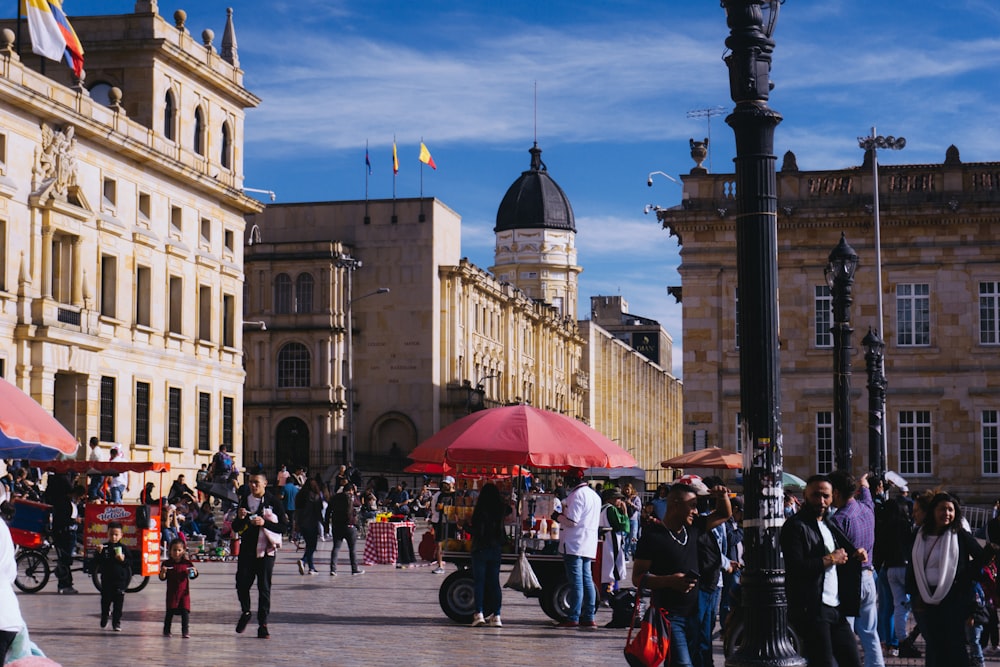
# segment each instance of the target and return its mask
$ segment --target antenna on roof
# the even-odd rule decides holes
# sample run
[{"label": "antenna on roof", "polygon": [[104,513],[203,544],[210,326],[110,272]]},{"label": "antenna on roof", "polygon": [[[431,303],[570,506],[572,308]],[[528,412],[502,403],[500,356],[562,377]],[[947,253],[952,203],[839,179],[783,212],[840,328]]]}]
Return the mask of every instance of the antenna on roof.
[{"label": "antenna on roof", "polygon": [[687,111],[686,118],[707,118],[707,128],[708,148],[709,172],[713,172],[711,154],[712,150],[711,137],[711,118],[717,116],[723,115],[726,111],[725,107],[720,106],[698,109]]}]

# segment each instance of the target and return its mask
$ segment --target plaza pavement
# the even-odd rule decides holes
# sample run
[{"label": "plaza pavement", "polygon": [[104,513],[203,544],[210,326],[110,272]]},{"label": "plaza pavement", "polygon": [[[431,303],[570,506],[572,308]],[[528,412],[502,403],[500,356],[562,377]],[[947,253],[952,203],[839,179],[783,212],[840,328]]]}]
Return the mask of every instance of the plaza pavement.
[{"label": "plaza pavement", "polygon": [[[480,667],[518,665],[625,665],[622,653],[627,630],[601,628],[596,632],[554,629],[536,601],[505,589],[502,628],[471,628],[457,625],[445,616],[438,603],[438,589],[444,577],[432,574],[430,566],[401,569],[386,565],[369,566],[365,575],[351,576],[346,554],[341,553],[338,578],[328,576],[331,542],[321,542],[316,561],[322,574],[299,576],[295,561],[299,552],[286,546],[279,554],[273,581],[270,640],[256,639],[256,617],[242,636],[233,631],[239,613],[234,587],[235,563],[198,563],[201,576],[192,582],[191,639],[180,638],[180,620],[175,618],[172,638],[161,636],[166,585],[153,578],[144,591],[126,595],[121,634],[99,628],[99,595],[87,577],[74,573],[78,596],[58,596],[54,579],[37,595],[17,595],[32,638],[49,657],[67,667],[104,667],[111,664],[156,667],[255,665],[309,665],[313,667],[375,666],[404,664],[410,667]],[[923,665],[923,660],[886,659],[886,665]],[[610,612],[603,608],[596,617],[601,626],[610,619]],[[715,665],[724,665],[717,639]],[[358,543],[359,559],[364,543]]]}]

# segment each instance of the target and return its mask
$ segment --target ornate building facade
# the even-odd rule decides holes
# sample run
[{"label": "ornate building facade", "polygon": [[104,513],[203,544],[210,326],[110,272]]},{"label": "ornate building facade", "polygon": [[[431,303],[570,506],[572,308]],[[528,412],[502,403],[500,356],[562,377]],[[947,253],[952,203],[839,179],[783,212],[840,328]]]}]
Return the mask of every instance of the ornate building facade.
[{"label": "ornate building facade", "polygon": [[239,451],[242,440],[243,371],[241,334],[244,214],[263,208],[243,194],[243,112],[259,102],[243,85],[230,12],[220,55],[207,35],[196,42],[184,27],[182,14],[171,24],[157,14],[155,1],[137,1],[133,15],[74,18],[73,25],[86,49],[86,80],[77,80],[63,64],[48,62],[44,75],[26,43],[22,61],[13,42],[13,20],[0,25],[0,264],[0,374],[31,395],[83,442],[96,435],[105,447],[118,442],[134,460],[166,460],[179,469],[194,470],[224,443]]},{"label": "ornate building facade", "polygon": [[[883,294],[877,294],[872,197],[874,180],[868,155],[862,167],[823,171],[799,171],[790,152],[777,175],[782,417],[785,469],[804,477],[833,467],[833,350],[831,297],[823,271],[842,233],[859,256],[850,321],[853,328],[851,402],[854,470],[857,475],[868,467],[868,401],[862,339],[869,327],[877,328],[878,298],[884,309],[885,371],[888,381],[886,417],[887,467],[908,478],[912,490],[944,485],[968,500],[994,500],[1000,472],[1000,255],[994,230],[1000,218],[1000,163],[962,163],[957,148],[950,147],[942,164],[879,166]],[[739,345],[733,174],[707,174],[704,170],[685,176],[682,205],[657,211],[663,226],[680,242],[682,290],[684,332],[684,449],[718,446],[739,448]]]}]

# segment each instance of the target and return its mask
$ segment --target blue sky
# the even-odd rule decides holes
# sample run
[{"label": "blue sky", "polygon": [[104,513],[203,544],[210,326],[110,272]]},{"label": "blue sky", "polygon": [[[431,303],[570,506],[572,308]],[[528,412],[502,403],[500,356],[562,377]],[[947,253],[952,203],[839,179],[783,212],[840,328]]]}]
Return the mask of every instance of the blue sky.
[{"label": "blue sky", "polygon": [[[264,101],[248,113],[245,142],[246,186],[276,191],[280,203],[364,198],[364,145],[369,141],[374,173],[369,182],[370,198],[392,196],[391,143],[395,133],[401,162],[396,191],[400,198],[419,195],[418,145],[422,136],[439,168],[424,170],[424,195],[438,198],[463,216],[463,254],[485,269],[492,263],[495,211],[507,187],[527,168],[535,129],[534,90],[537,81],[537,137],[550,173],[570,197],[577,220],[582,313],[588,313],[590,295],[622,294],[634,313],[659,320],[675,339],[674,372],[681,372],[681,309],[665,291],[678,283],[679,247],[643,208],[648,204],[671,206],[680,202],[681,188],[660,176],[647,188],[647,174],[658,169],[675,176],[692,168],[687,140],[708,134],[706,120],[686,118],[689,110],[732,105],[724,63],[725,15],[716,0],[583,2],[559,0],[455,1],[316,0],[159,2],[159,13],[169,18],[179,5],[188,12],[187,28],[196,36],[211,27],[220,43],[227,6],[232,5],[246,86]],[[1000,5],[993,0],[956,0],[946,3],[905,0],[787,0],[776,27],[771,106],[785,116],[774,141],[777,156],[792,149],[802,170],[840,168],[862,162],[856,139],[876,125],[880,133],[907,137],[906,150],[880,154],[882,163],[940,163],[949,144],[957,145],[964,161],[1000,161]],[[733,135],[721,116],[711,120],[711,165],[715,172],[732,171]],[[62,0],[68,16],[132,12],[135,0]]]}]

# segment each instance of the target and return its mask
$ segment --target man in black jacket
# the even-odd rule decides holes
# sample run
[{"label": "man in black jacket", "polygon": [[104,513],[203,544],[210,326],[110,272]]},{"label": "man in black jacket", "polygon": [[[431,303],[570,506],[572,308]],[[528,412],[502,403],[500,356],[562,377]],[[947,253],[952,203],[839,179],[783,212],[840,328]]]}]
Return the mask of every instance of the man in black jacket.
[{"label": "man in black jacket", "polygon": [[786,588],[789,621],[804,645],[799,649],[811,667],[861,667],[858,643],[845,617],[857,614],[860,601],[861,563],[867,558],[864,550],[854,548],[840,531],[827,521],[827,513],[832,501],[832,487],[826,475],[815,475],[807,480],[803,506],[782,528],[780,538],[786,569]]},{"label": "man in black jacket", "polygon": [[268,538],[267,531],[277,538],[284,534],[288,528],[284,506],[279,498],[265,491],[267,480],[263,472],[255,471],[249,478],[249,493],[241,498],[237,511],[237,516],[232,523],[232,530],[241,535],[236,577],[236,586],[241,609],[241,615],[236,627],[236,633],[243,633],[251,617],[250,589],[256,579],[258,591],[258,638],[269,638],[267,623],[270,606],[270,588],[276,553],[276,549]]}]

